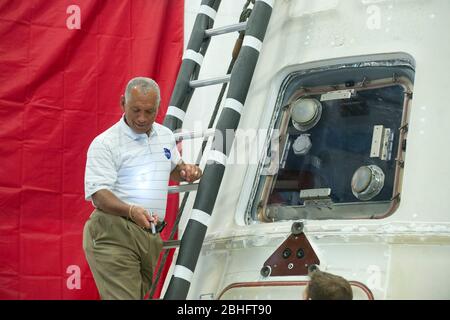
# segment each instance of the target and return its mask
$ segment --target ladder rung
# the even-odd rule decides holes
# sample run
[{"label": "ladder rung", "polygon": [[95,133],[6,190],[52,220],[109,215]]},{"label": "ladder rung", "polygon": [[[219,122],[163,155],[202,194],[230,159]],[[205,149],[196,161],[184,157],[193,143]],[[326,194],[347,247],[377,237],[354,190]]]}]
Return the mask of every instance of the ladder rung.
[{"label": "ladder rung", "polygon": [[219,84],[229,82],[230,80],[231,75],[229,73],[228,75],[220,77],[213,78],[201,80],[194,80],[190,81],[190,86],[193,88],[195,88],[207,86]]},{"label": "ladder rung", "polygon": [[210,128],[203,131],[199,131],[195,132],[192,131],[175,133],[174,135],[176,141],[180,141],[188,139],[193,139],[201,137],[206,138],[214,135],[215,134],[215,130],[214,128]]},{"label": "ladder rung", "polygon": [[184,184],[176,186],[169,186],[168,191],[169,194],[173,194],[177,193],[188,192],[193,191],[198,189],[198,187],[199,183],[193,183],[191,184]]},{"label": "ladder rung", "polygon": [[241,23],[225,26],[211,29],[205,30],[205,36],[210,37],[223,34],[230,33],[232,32],[245,30],[247,23],[248,22],[241,22]]},{"label": "ladder rung", "polygon": [[176,248],[180,246],[181,240],[168,240],[163,242],[163,249],[167,249]]}]

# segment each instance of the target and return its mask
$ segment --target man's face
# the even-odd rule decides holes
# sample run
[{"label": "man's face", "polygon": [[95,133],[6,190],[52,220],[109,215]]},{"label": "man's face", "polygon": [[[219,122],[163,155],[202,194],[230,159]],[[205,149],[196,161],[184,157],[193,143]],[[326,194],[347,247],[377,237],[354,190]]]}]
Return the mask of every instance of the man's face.
[{"label": "man's face", "polygon": [[149,133],[155,120],[158,111],[157,98],[157,93],[153,90],[146,94],[141,92],[136,88],[131,89],[131,96],[126,103],[123,96],[121,102],[122,108],[125,113],[126,122],[133,131],[139,134]]}]

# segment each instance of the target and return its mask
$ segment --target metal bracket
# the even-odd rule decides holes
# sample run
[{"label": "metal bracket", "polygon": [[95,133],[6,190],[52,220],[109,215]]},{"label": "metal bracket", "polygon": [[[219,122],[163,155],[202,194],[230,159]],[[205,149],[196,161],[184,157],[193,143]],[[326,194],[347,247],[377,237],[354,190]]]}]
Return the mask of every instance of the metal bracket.
[{"label": "metal bracket", "polygon": [[400,193],[397,193],[393,198],[392,196],[391,201],[395,201],[400,202]]},{"label": "metal bracket", "polygon": [[369,82],[370,81],[366,78],[368,77],[364,77],[361,83],[361,87],[363,88],[366,87],[366,86]]},{"label": "metal bracket", "polygon": [[404,164],[405,164],[404,160],[403,160],[396,158],[395,160],[400,168],[404,168]]},{"label": "metal bracket", "polygon": [[404,133],[408,132],[409,128],[409,124],[407,123],[406,123],[400,127],[399,128],[398,130],[401,131],[405,132]]},{"label": "metal bracket", "polygon": [[303,222],[294,222],[291,228],[292,233],[275,251],[265,262],[260,272],[263,277],[278,276],[307,275],[311,266],[320,264],[320,261],[317,256],[303,231],[304,226]]},{"label": "metal bracket", "polygon": [[344,89],[346,90],[341,90],[331,91],[321,95],[320,101],[329,101],[334,100],[349,99],[355,95],[355,89]]},{"label": "metal bracket", "polygon": [[409,91],[406,91],[404,94],[406,98],[411,99],[413,98],[413,92]]},{"label": "metal bracket", "polygon": [[392,81],[393,83],[397,83],[398,81],[398,75],[395,73],[393,73],[392,77]]},{"label": "metal bracket", "polygon": [[321,210],[321,208],[328,208],[330,211],[332,208],[333,202],[330,196],[331,194],[331,188],[319,188],[317,189],[308,189],[300,190],[300,194],[299,196],[301,200],[303,200],[306,207],[310,206],[315,207]]}]

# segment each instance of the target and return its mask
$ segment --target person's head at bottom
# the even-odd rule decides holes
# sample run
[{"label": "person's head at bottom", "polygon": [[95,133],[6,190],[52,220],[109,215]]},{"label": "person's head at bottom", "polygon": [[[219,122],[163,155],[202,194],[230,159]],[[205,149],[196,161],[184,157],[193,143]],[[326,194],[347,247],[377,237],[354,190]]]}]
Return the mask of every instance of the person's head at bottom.
[{"label": "person's head at bottom", "polygon": [[310,280],[308,284],[305,289],[303,296],[305,300],[353,300],[353,293],[350,284],[347,280],[340,276],[325,272],[324,272],[317,269],[309,273]]}]

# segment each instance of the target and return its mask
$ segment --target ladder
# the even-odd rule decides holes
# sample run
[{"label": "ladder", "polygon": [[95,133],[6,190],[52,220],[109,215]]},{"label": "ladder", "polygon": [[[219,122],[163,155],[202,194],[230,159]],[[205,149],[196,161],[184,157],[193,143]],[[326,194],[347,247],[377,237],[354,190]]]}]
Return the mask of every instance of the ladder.
[{"label": "ladder", "polygon": [[[225,134],[228,129],[236,130],[238,125],[261,48],[271,14],[274,0],[248,0],[246,6],[253,1],[254,5],[248,21],[224,27],[213,29],[214,19],[220,4],[220,0],[202,0],[202,1],[180,69],[165,118],[164,125],[174,131],[181,128],[191,98],[195,88],[223,83],[230,83],[224,106],[215,129],[209,128],[203,133],[176,134],[176,139],[184,139],[202,136],[206,138],[218,133],[222,135],[223,139],[213,139],[211,149],[207,154],[207,161],[202,179],[197,183],[172,187],[169,192],[188,192],[197,189],[197,193],[192,211],[181,241],[176,264],[169,285],[163,299],[186,299],[217,196],[225,169],[226,163],[234,137],[230,137]],[[243,38],[241,48],[235,62],[230,65],[231,72],[221,77],[202,80],[197,79],[202,62],[210,41],[211,37],[229,32],[240,31]],[[180,208],[180,213],[186,202],[188,193],[186,193]],[[201,155],[206,144],[204,140]]]}]

